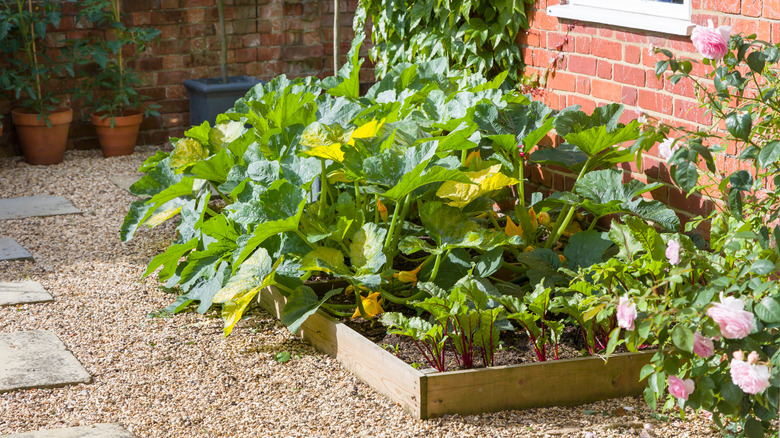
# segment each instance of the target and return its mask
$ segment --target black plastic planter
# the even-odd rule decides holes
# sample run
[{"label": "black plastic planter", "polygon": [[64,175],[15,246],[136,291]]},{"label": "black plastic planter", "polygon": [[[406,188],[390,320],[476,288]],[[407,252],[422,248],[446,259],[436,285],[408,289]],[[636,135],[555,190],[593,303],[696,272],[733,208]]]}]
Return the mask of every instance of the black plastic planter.
[{"label": "black plastic planter", "polygon": [[232,108],[237,100],[244,97],[246,93],[258,83],[265,82],[256,78],[247,76],[230,76],[227,84],[221,82],[220,78],[192,79],[183,82],[189,93],[190,124],[194,126],[199,125],[206,121],[213,125],[218,114],[223,113]]}]

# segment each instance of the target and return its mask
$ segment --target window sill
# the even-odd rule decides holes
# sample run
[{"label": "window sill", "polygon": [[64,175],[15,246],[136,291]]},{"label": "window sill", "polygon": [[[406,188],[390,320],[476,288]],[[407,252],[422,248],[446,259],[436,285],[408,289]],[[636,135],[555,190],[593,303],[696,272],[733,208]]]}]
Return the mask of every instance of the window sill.
[{"label": "window sill", "polygon": [[623,27],[676,35],[689,35],[695,26],[691,21],[679,19],[641,14],[637,13],[611,10],[580,5],[555,5],[547,7],[547,14],[555,17],[586,22],[591,22]]}]

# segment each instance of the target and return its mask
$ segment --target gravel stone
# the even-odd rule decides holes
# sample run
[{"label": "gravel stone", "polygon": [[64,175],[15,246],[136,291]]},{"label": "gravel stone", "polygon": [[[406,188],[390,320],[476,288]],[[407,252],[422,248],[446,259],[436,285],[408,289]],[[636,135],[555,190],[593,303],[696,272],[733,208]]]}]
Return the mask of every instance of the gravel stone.
[{"label": "gravel stone", "polygon": [[[139,230],[129,243],[119,241],[119,229],[133,196],[110,181],[111,176],[133,173],[156,149],[142,146],[131,156],[104,159],[99,151],[68,151],[63,164],[51,166],[30,166],[19,157],[0,159],[0,197],[39,195],[64,196],[85,214],[7,220],[0,226],[0,237],[13,238],[36,255],[36,261],[0,261],[0,281],[37,280],[57,299],[50,303],[0,307],[0,332],[43,329],[55,332],[93,377],[93,383],[55,389],[31,389],[0,394],[0,435],[45,429],[117,422],[138,437],[507,437],[571,436],[579,437],[642,436],[677,437],[719,437],[710,420],[689,413],[684,421],[670,415],[671,420],[659,422],[638,396],[577,406],[501,412],[462,417],[457,415],[423,421],[412,419],[397,405],[380,396],[332,360],[297,340],[277,321],[257,308],[226,338],[222,338],[222,323],[215,309],[203,316],[191,310],[170,318],[157,312],[176,298],[161,288],[154,274],[142,280],[148,261],[166,248],[175,234],[173,223]],[[280,365],[273,358],[275,352],[288,351],[294,359]]]}]

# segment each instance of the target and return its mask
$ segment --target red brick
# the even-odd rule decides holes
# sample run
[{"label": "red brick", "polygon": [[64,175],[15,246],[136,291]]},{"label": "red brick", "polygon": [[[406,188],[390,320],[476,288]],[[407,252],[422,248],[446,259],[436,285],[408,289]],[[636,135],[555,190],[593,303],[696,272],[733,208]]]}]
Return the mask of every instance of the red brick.
[{"label": "red brick", "polygon": [[664,82],[663,78],[658,78],[655,74],[655,70],[645,70],[646,82],[646,87],[658,90],[664,89]]},{"label": "red brick", "polygon": [[590,54],[591,50],[592,38],[589,36],[578,36],[574,38],[575,42],[575,52],[582,54]]},{"label": "red brick", "polygon": [[712,116],[703,109],[699,107],[696,103],[682,99],[674,99],[674,116],[677,118],[687,120],[699,124],[710,124],[712,120]]},{"label": "red brick", "polygon": [[613,79],[618,82],[625,84],[641,87],[645,87],[645,72],[642,68],[633,67],[621,64],[615,64],[613,67]]},{"label": "red brick", "polygon": [[591,86],[590,79],[586,77],[577,77],[576,82],[576,90],[578,93],[588,95],[591,91]]},{"label": "red brick", "polygon": [[597,98],[607,100],[613,102],[617,102],[621,100],[622,91],[621,90],[621,86],[611,81],[605,81],[597,79],[593,79],[591,85],[592,91],[592,95]]},{"label": "red brick", "polygon": [[701,0],[700,8],[711,11],[716,11],[726,13],[738,14],[740,11],[740,0]]},{"label": "red brick", "polygon": [[597,62],[595,58],[576,55],[567,55],[567,67],[570,72],[578,73],[587,75],[592,76],[596,76],[596,70]]},{"label": "red brick", "polygon": [[762,0],[742,0],[742,15],[753,17],[757,17],[761,15],[762,7]]},{"label": "red brick", "polygon": [[622,87],[622,91],[621,98],[620,102],[626,105],[630,106],[634,106],[637,104],[637,100],[638,92],[636,88],[628,87]]},{"label": "red brick", "polygon": [[549,79],[548,85],[551,89],[559,91],[563,91],[574,92],[576,89],[575,77],[574,75],[562,72],[557,72],[554,76]]},{"label": "red brick", "polygon": [[763,0],[763,7],[762,14],[763,18],[770,19],[780,19],[780,0]]},{"label": "red brick", "polygon": [[644,89],[638,89],[638,105],[645,110],[658,112],[666,114],[670,114],[673,108],[673,100],[671,96],[660,92],[656,92]]},{"label": "red brick", "polygon": [[609,59],[618,60],[622,60],[622,46],[620,43],[602,38],[593,38],[593,43],[590,51],[596,56]]},{"label": "red brick", "polygon": [[612,79],[612,64],[608,61],[603,60],[599,60],[597,64],[598,65],[597,70],[598,77],[604,79]]},{"label": "red brick", "polygon": [[625,55],[624,53],[625,62],[636,65],[640,64],[642,50],[641,46],[633,45],[626,45],[625,48]]}]

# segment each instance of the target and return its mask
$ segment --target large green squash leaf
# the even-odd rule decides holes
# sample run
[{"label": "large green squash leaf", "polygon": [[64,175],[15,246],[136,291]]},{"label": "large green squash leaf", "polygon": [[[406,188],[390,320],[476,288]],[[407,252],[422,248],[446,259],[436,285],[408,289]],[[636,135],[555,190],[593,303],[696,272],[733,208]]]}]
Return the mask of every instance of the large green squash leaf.
[{"label": "large green squash leaf", "polygon": [[334,289],[325,294],[322,299],[318,299],[316,294],[309,286],[300,286],[291,293],[282,312],[281,318],[281,322],[286,325],[291,332],[297,333],[303,323],[321,307],[328,299],[342,291],[342,289]]}]

